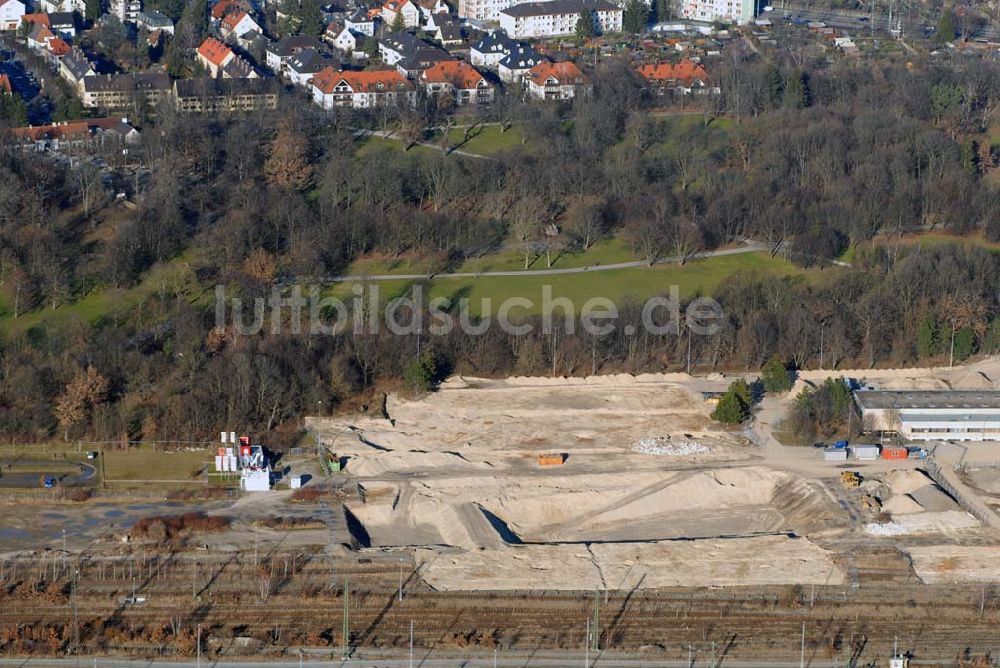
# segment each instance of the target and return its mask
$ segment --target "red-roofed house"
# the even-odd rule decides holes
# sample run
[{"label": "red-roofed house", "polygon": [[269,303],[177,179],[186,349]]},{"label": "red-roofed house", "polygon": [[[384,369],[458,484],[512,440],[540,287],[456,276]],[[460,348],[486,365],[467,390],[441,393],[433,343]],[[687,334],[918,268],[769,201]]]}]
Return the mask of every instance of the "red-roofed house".
[{"label": "red-roofed house", "polygon": [[544,100],[561,100],[572,99],[578,94],[578,90],[587,85],[587,80],[581,71],[574,63],[567,61],[557,63],[543,62],[530,69],[524,78],[529,96],[535,99]]},{"label": "red-roofed house", "polygon": [[487,104],[493,101],[494,95],[494,87],[474,68],[466,62],[458,60],[440,61],[423,71],[420,77],[420,81],[429,96],[434,97],[444,95],[451,95],[456,106],[462,106],[468,104]]},{"label": "red-roofed house", "polygon": [[0,29],[5,31],[19,29],[24,16],[26,8],[24,3],[19,0],[0,0]]},{"label": "red-roofed house", "polygon": [[27,43],[30,48],[37,50],[46,50],[50,41],[57,37],[46,24],[37,23],[27,38]]},{"label": "red-roofed house", "polygon": [[411,0],[388,0],[382,5],[381,12],[381,16],[383,23],[387,26],[392,27],[398,15],[402,15],[403,24],[405,28],[419,27],[421,20],[421,11],[418,5]]},{"label": "red-roofed house", "polygon": [[211,37],[207,37],[197,49],[197,59],[209,72],[212,77],[218,77],[223,67],[224,67],[236,58],[235,53],[227,46],[221,42]]},{"label": "red-roofed house", "polygon": [[34,25],[37,24],[41,24],[50,27],[50,24],[48,14],[44,13],[25,13],[22,18],[22,22]]},{"label": "red-roofed house", "polygon": [[241,3],[236,0],[219,0],[212,8],[211,13],[210,11],[211,19],[215,22],[219,22],[230,13],[235,11],[244,10],[246,9]]},{"label": "red-roofed house", "polygon": [[100,118],[56,123],[50,125],[13,128],[6,131],[27,150],[44,150],[49,147],[58,150],[69,151],[96,144],[102,145],[107,143],[133,142],[138,136],[138,132],[122,118]]},{"label": "red-roofed house", "polygon": [[229,12],[222,20],[220,26],[220,30],[225,37],[240,37],[249,32],[255,31],[262,34],[262,29],[247,12],[240,10]]},{"label": "red-roofed house", "polygon": [[56,37],[48,42],[48,51],[55,57],[62,57],[70,53],[71,49],[70,45],[66,41],[58,37]]},{"label": "red-roofed house", "polygon": [[314,101],[326,110],[336,107],[369,108],[389,104],[407,103],[412,106],[416,101],[415,86],[396,70],[364,71],[338,71],[331,66],[320,71],[310,81]]},{"label": "red-roofed house", "polygon": [[704,67],[700,64],[688,59],[683,59],[678,64],[660,63],[642,65],[635,70],[643,77],[652,89],[661,95],[669,93],[686,95],[695,92],[708,92],[709,77]]}]

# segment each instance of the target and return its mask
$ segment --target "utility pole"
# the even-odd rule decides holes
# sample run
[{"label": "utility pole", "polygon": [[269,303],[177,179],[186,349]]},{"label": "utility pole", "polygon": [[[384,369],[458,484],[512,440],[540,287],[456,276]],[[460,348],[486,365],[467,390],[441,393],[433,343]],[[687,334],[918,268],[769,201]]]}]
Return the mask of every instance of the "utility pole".
[{"label": "utility pole", "polygon": [[196,639],[197,645],[197,668],[200,668],[201,654],[201,624],[198,624],[197,629],[197,635]]},{"label": "utility pole", "polygon": [[600,591],[595,589],[593,617],[593,634],[592,647],[596,652],[600,649],[599,645],[600,637]]},{"label": "utility pole", "polygon": [[588,618],[586,623],[585,642],[585,664],[584,668],[589,668],[589,660],[590,638],[590,619]]},{"label": "utility pole", "polygon": [[414,624],[412,619],[410,622],[409,648],[409,668],[413,668],[413,649],[414,643],[413,634],[413,630]]},{"label": "utility pole", "polygon": [[349,633],[349,595],[348,576],[344,575],[343,597],[344,601],[342,637],[343,649],[343,656],[346,660],[350,652]]},{"label": "utility pole", "polygon": [[805,664],[804,662],[805,648],[805,621],[802,624],[801,646],[800,661],[800,668],[804,668]]},{"label": "utility pole", "polygon": [[76,603],[77,590],[79,582],[79,570],[77,569],[74,574],[73,585],[71,591],[71,601],[73,618],[74,632],[74,643],[73,650],[74,654],[77,654],[79,650],[79,630],[77,604]]},{"label": "utility pole", "polygon": [[403,597],[403,557],[399,557],[399,576],[398,597],[398,601],[402,603]]}]

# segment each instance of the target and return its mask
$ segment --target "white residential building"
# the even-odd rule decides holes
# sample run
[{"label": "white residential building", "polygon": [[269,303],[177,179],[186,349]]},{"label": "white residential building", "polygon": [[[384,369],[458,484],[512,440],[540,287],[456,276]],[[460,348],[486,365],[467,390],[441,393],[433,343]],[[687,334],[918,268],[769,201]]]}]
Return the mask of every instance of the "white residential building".
[{"label": "white residential building", "polygon": [[527,73],[536,66],[546,61],[546,59],[529,47],[520,47],[513,51],[499,62],[497,69],[500,80],[509,84],[520,84]]},{"label": "white residential building", "polygon": [[499,62],[517,48],[518,44],[501,31],[494,31],[480,39],[471,46],[469,60],[473,66],[480,67],[494,68],[498,66]]},{"label": "white residential building", "polygon": [[419,6],[411,0],[389,0],[382,6],[381,13],[381,18],[384,24],[392,28],[396,21],[397,16],[402,16],[402,23],[405,28],[420,27],[422,14]]},{"label": "white residential building", "polygon": [[242,36],[247,33],[253,32],[262,33],[260,25],[245,11],[235,11],[226,15],[221,22],[220,27],[223,36],[237,38]]},{"label": "white residential building", "polygon": [[26,10],[25,4],[18,0],[0,0],[0,30],[15,30],[19,28]]},{"label": "white residential building", "polygon": [[41,0],[35,7],[35,11],[48,14],[66,12],[70,13],[75,11],[84,16],[86,9],[85,0]]},{"label": "white residential building", "polygon": [[690,20],[704,21],[708,22],[717,21],[739,24],[746,24],[752,22],[756,14],[757,4],[756,0],[681,0],[680,11],[683,18]]},{"label": "white residential building", "polygon": [[336,107],[371,108],[384,105],[405,104],[412,106],[416,101],[415,85],[395,70],[367,71],[337,71],[332,67],[328,67],[316,75],[310,82],[314,101],[325,109],[330,110]]},{"label": "white residential building", "polygon": [[459,0],[458,7],[458,14],[471,20],[484,21],[498,21],[500,12],[508,8],[517,3],[517,0]]},{"label": "white residential building", "polygon": [[135,22],[139,14],[142,10],[142,4],[141,0],[111,0],[110,7],[111,12],[123,23],[130,22]]},{"label": "white residential building", "polygon": [[515,5],[500,12],[500,25],[509,36],[515,39],[548,37],[573,34],[581,14],[588,13],[592,16],[595,30],[599,33],[621,32],[623,12],[622,8],[603,0],[552,0],[547,2],[531,2]]},{"label": "white residential building", "polygon": [[369,36],[374,36],[375,32],[375,21],[363,8],[358,8],[344,20],[344,27],[355,32]]},{"label": "white residential building", "polygon": [[585,90],[588,85],[586,78],[577,66],[571,61],[554,63],[543,62],[530,69],[524,76],[527,93],[530,98],[547,101],[554,100],[567,100],[576,97],[581,90]]}]

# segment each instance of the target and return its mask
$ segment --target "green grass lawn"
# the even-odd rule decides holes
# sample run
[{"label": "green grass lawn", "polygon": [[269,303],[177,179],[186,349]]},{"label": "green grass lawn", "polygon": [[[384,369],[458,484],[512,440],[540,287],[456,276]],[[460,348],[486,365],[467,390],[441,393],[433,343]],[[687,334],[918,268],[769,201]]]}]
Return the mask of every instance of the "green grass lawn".
[{"label": "green grass lawn", "polygon": [[502,133],[499,125],[489,125],[476,130],[474,135],[467,141],[463,143],[465,128],[455,128],[450,131],[448,137],[451,146],[460,150],[481,155],[489,155],[508,150],[526,149],[523,140],[523,133],[521,128],[517,126],[512,127]]},{"label": "green grass lawn", "polygon": [[214,448],[203,448],[188,450],[158,450],[149,445],[137,445],[126,449],[109,448],[104,451],[104,471],[108,481],[135,481],[150,480],[187,482],[200,480],[194,474],[212,461],[215,453]]},{"label": "green grass lawn", "polygon": [[[525,271],[524,253],[512,247],[481,257],[470,258],[457,267],[443,268],[441,259],[427,256],[403,256],[396,258],[362,258],[352,263],[343,273],[351,276],[440,273],[445,270],[449,273],[469,273],[495,271]],[[552,269],[614,264],[639,260],[633,254],[627,242],[619,238],[610,238],[599,241],[586,250],[569,250],[552,254]],[[535,257],[533,253],[529,258],[528,271],[548,269],[545,255]]]},{"label": "green grass lawn", "polygon": [[[674,264],[565,275],[463,278],[459,279],[439,278],[425,283],[425,300],[443,296],[453,301],[462,298],[467,299],[470,314],[481,315],[485,312],[495,313],[503,301],[515,297],[525,297],[533,303],[528,309],[512,309],[511,315],[542,312],[543,290],[550,285],[552,299],[566,297],[572,301],[575,309],[582,312],[587,301],[596,297],[606,298],[617,304],[633,301],[642,301],[654,296],[669,294],[672,285],[676,285],[682,299],[698,294],[710,295],[726,277],[742,272],[786,276],[801,275],[805,272],[783,259],[770,257],[767,253],[747,253],[692,261],[682,266]],[[388,301],[409,291],[413,283],[401,280],[378,282],[379,298],[383,308]],[[328,294],[344,299],[350,295],[350,286],[345,284],[330,287]]]},{"label": "green grass lawn", "polygon": [[167,263],[156,266],[149,270],[137,286],[127,289],[97,289],[76,300],[53,309],[46,305],[22,314],[17,319],[13,318],[7,305],[0,312],[0,332],[26,331],[35,327],[61,326],[76,320],[94,325],[105,319],[110,322],[127,320],[131,312],[155,295],[163,293],[170,295],[180,294],[186,298],[193,299],[204,296],[204,290],[198,285],[196,276],[182,256]]}]

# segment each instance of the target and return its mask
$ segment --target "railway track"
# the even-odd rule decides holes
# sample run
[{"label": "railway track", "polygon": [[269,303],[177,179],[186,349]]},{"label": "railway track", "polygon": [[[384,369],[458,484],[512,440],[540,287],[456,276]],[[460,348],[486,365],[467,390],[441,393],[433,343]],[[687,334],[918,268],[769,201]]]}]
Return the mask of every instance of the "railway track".
[{"label": "railway track", "polygon": [[[350,583],[349,620],[351,644],[373,651],[399,649],[408,644],[410,621],[414,622],[414,644],[428,651],[563,649],[582,647],[587,620],[593,620],[595,592],[445,592],[429,590],[404,564],[405,596],[398,602],[398,560],[334,560],[291,554],[248,559],[144,558],[44,562],[37,560],[0,563],[0,629],[7,638],[26,628],[52,628],[70,644],[78,627],[80,653],[190,656],[194,627],[202,625],[206,652],[232,657],[250,646],[255,654],[278,656],[300,646],[324,653],[343,644],[343,581]],[[985,588],[931,587],[910,581],[890,556],[876,552],[855,555],[859,586],[650,590],[598,593],[600,647],[626,652],[650,652],[664,660],[682,659],[690,645],[704,652],[711,648],[737,658],[797,657],[803,621],[809,651],[824,660],[847,653],[866,659],[886,655],[894,640],[918,656],[946,660],[970,653],[1000,652],[1000,640],[995,630],[1000,622],[1000,598]],[[266,593],[261,592],[261,568],[269,571]],[[124,604],[134,593],[145,598],[142,605]]]}]

